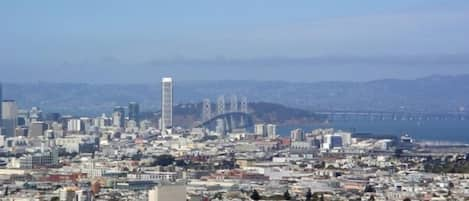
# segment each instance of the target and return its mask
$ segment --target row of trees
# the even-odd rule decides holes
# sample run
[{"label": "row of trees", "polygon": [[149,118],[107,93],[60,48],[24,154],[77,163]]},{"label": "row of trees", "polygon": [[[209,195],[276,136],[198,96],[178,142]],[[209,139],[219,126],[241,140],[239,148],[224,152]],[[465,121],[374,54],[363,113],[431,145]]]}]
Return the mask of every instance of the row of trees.
[{"label": "row of trees", "polygon": [[465,160],[451,161],[446,161],[448,162],[437,160],[430,160],[425,162],[424,167],[425,171],[435,173],[469,173],[469,161]]},{"label": "row of trees", "polygon": [[[294,198],[292,198],[288,190],[283,194],[283,196],[263,197],[261,196],[257,190],[253,190],[250,197],[253,200],[259,200],[263,199],[270,200],[297,200]],[[305,201],[324,201],[324,196],[321,192],[321,194],[317,193],[312,193],[310,188],[308,190],[305,195]],[[368,200],[369,201],[374,201],[376,200],[374,196],[375,195],[371,195]],[[411,199],[407,198],[406,198],[402,201],[411,201]]]},{"label": "row of trees", "polygon": [[[250,196],[251,199],[254,200],[259,200],[263,199],[272,200],[296,200],[296,199],[292,197],[288,190],[285,192],[284,192],[283,196],[279,196],[265,197],[261,196],[257,190],[253,190]],[[314,193],[314,195],[311,191],[311,189],[308,189],[308,190],[305,194],[306,201],[324,201],[324,197],[323,194]]]}]

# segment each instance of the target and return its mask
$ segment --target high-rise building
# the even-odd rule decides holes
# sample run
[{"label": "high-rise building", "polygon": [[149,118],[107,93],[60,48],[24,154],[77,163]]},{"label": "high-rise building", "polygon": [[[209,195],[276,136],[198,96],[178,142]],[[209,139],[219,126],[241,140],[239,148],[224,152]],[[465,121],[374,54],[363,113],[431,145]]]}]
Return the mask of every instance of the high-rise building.
[{"label": "high-rise building", "polygon": [[107,115],[103,113],[100,117],[95,118],[94,122],[94,126],[99,127],[97,128],[102,128],[107,127],[112,125],[112,119],[106,116]]},{"label": "high-rise building", "polygon": [[223,95],[222,95],[218,97],[217,102],[217,115],[220,115],[225,113],[225,99]]},{"label": "high-rise building", "polygon": [[18,111],[18,126],[26,126],[26,127],[30,125],[29,111],[28,110],[20,109]]},{"label": "high-rise building", "polygon": [[125,125],[125,111],[124,107],[119,106],[115,106],[117,107],[114,107],[113,112],[112,119],[113,117],[113,125],[117,127],[124,127]]},{"label": "high-rise building", "polygon": [[305,141],[305,135],[303,131],[304,130],[297,128],[299,129],[295,129],[291,131],[290,135],[291,135],[290,137],[292,142],[295,141]]},{"label": "high-rise building", "polygon": [[338,135],[342,137],[342,142],[343,146],[350,146],[352,143],[352,133],[349,132],[339,131],[334,134],[337,135]]},{"label": "high-rise building", "polygon": [[128,110],[129,120],[132,120],[135,121],[138,125],[139,121],[139,104],[135,102],[130,102],[128,105]]},{"label": "high-rise building", "polygon": [[172,78],[168,77],[164,77],[163,79],[162,77],[161,105],[161,128],[162,132],[166,133],[166,129],[171,128],[172,128],[173,114],[173,82]]},{"label": "high-rise building", "polygon": [[3,100],[2,103],[2,126],[3,130],[2,131],[2,135],[9,137],[11,137],[15,136],[17,123],[18,111],[16,103],[14,100]]},{"label": "high-rise building", "polygon": [[276,125],[274,124],[267,124],[267,135],[270,139],[274,139],[277,138],[276,127]]},{"label": "high-rise building", "polygon": [[28,132],[28,137],[32,138],[36,137],[43,136],[44,132],[45,131],[49,128],[48,127],[46,123],[38,121],[36,121],[31,123]]},{"label": "high-rise building", "polygon": [[324,135],[322,147],[324,149],[331,149],[338,148],[342,147],[342,136],[333,134],[327,134],[329,135]]},{"label": "high-rise building", "polygon": [[32,107],[30,111],[29,112],[29,122],[41,121],[43,120],[42,111],[39,107]]},{"label": "high-rise building", "polygon": [[256,124],[255,127],[255,134],[258,135],[265,137],[267,136],[267,126],[264,124]]},{"label": "high-rise building", "polygon": [[73,119],[69,119],[67,123],[67,131],[71,133],[80,133],[78,132],[82,131],[82,123],[81,119],[75,118]]},{"label": "high-rise building", "polygon": [[211,116],[211,104],[209,99],[205,99],[203,100],[202,109],[202,119],[204,122],[210,120]]}]

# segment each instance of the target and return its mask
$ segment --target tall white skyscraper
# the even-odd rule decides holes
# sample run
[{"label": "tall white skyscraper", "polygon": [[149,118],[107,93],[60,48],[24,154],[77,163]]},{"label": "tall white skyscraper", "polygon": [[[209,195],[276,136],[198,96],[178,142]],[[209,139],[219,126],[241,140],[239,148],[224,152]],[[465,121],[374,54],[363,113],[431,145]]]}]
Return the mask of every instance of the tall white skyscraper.
[{"label": "tall white skyscraper", "polygon": [[267,124],[266,129],[267,127],[267,136],[271,139],[275,139],[277,136],[276,129],[276,125],[274,124]]},{"label": "tall white skyscraper", "polygon": [[82,121],[79,119],[70,119],[69,121],[68,119],[67,126],[67,131],[73,133],[73,132],[78,133],[81,131],[82,125]]},{"label": "tall white skyscraper", "polygon": [[120,106],[115,106],[117,107],[114,107],[112,116],[113,126],[118,127],[125,127],[125,110],[124,108]]},{"label": "tall white skyscraper", "polygon": [[173,82],[172,78],[168,77],[163,77],[162,80],[161,109],[161,128],[163,132],[166,132],[166,129],[171,128],[172,128],[173,114]]},{"label": "tall white skyscraper", "polygon": [[16,103],[14,100],[5,100],[3,101],[2,102],[2,124],[3,122],[2,129],[3,127],[2,135],[4,135],[10,137],[15,136],[16,131],[17,121],[18,111]]},{"label": "tall white skyscraper", "polygon": [[264,124],[256,124],[254,128],[255,130],[255,134],[258,135],[265,137],[267,136],[267,126]]}]

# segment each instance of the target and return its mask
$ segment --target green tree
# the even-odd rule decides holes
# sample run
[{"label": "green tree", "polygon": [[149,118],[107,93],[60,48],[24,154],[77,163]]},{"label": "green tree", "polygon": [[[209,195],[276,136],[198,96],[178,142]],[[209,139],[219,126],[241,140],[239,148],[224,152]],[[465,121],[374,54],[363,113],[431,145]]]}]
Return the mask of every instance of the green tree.
[{"label": "green tree", "polygon": [[288,190],[284,193],[284,195],[283,196],[285,200],[291,200],[291,196]]},{"label": "green tree", "polygon": [[167,166],[173,164],[173,163],[175,160],[175,159],[172,155],[166,154],[162,154],[164,155],[160,155],[155,158],[155,160],[154,165]]},{"label": "green tree", "polygon": [[312,201],[313,194],[312,193],[310,188],[308,188],[308,191],[306,193],[305,198],[306,196],[306,201]]},{"label": "green tree", "polygon": [[261,198],[261,197],[258,192],[257,190],[253,190],[252,194],[251,194],[250,198],[254,200],[260,200]]},{"label": "green tree", "polygon": [[375,190],[372,185],[368,184],[367,184],[365,188],[364,192],[375,192]]},{"label": "green tree", "polygon": [[219,200],[223,200],[223,196],[221,192],[217,192],[213,197],[215,199]]}]

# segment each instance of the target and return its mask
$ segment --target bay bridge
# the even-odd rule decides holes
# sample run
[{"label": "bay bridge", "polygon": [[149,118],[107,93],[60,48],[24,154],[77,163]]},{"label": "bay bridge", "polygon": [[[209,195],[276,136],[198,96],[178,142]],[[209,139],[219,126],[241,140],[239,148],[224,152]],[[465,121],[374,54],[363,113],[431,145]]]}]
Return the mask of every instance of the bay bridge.
[{"label": "bay bridge", "polygon": [[314,113],[319,115],[328,120],[382,120],[414,120],[418,121],[433,120],[469,120],[469,114],[461,112],[436,113],[422,112],[411,112],[399,111],[395,112],[391,111],[318,111]]},{"label": "bay bridge", "polygon": [[212,112],[212,105],[209,99],[204,99],[202,106],[202,123],[195,127],[206,128],[220,133],[224,133],[238,131],[244,131],[253,126],[253,118],[248,109],[248,102],[246,97],[241,97],[239,101],[237,95],[232,95],[228,104],[225,100],[225,96],[223,95],[217,98],[216,106],[216,110]]}]

